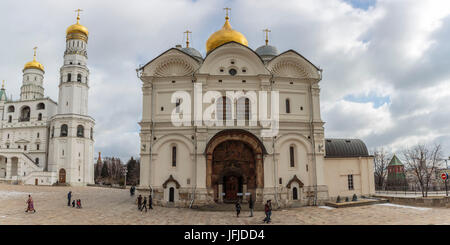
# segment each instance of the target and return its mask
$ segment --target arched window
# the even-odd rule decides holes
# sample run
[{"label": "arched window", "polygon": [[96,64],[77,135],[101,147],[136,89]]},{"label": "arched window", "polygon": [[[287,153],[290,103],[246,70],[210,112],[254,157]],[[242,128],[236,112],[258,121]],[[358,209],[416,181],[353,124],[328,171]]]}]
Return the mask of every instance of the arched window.
[{"label": "arched window", "polygon": [[77,137],[84,137],[84,127],[82,125],[78,125],[77,128]]},{"label": "arched window", "polygon": [[93,139],[93,128],[91,128],[90,131],[90,138]]},{"label": "arched window", "polygon": [[237,106],[237,119],[240,120],[245,120],[245,125],[248,125],[248,123],[250,119],[250,102],[249,98],[243,97],[242,97],[238,99]]},{"label": "arched window", "polygon": [[290,146],[289,149],[290,163],[290,167],[295,167],[295,150],[294,146]]},{"label": "arched window", "polygon": [[77,76],[77,82],[81,82],[82,76],[83,75],[79,74]]},{"label": "arched window", "polygon": [[37,105],[37,110],[41,110],[45,109],[45,104],[44,103],[40,103],[38,104]]},{"label": "arched window", "polygon": [[298,190],[295,186],[293,189],[293,200],[298,200]]},{"label": "arched window", "polygon": [[68,126],[65,124],[64,123],[61,127],[61,129],[60,136],[62,137],[66,137],[68,134]]},{"label": "arched window", "polygon": [[71,73],[68,73],[67,78],[67,82],[71,82]]},{"label": "arched window", "polygon": [[38,165],[39,165],[39,158],[36,158],[35,160],[35,164]]},{"label": "arched window", "polygon": [[225,96],[223,96],[217,100],[216,116],[217,120],[223,120],[224,123],[224,125],[226,120],[230,120],[231,118],[231,109],[232,103],[230,99]]},{"label": "arched window", "polygon": [[38,121],[41,121],[42,119],[42,113],[39,113],[38,116]]},{"label": "arched window", "polygon": [[9,113],[14,112],[15,112],[15,107],[11,105],[11,106],[8,107],[8,111]]},{"label": "arched window", "polygon": [[290,113],[290,100],[288,99],[287,98],[285,102],[286,108],[286,113]]},{"label": "arched window", "polygon": [[29,106],[25,106],[21,109],[21,113],[19,121],[30,121],[30,113],[31,111]]},{"label": "arched window", "polygon": [[172,166],[175,167],[176,167],[176,166],[177,160],[176,162],[177,156],[176,156],[177,154],[177,148],[176,146],[172,146]]}]

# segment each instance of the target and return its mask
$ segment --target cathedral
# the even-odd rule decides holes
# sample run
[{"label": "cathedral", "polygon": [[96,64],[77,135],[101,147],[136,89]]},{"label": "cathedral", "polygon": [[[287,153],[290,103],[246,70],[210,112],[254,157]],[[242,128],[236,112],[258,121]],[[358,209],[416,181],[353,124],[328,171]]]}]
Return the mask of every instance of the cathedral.
[{"label": "cathedral", "polygon": [[84,185],[94,182],[94,145],[93,130],[95,123],[94,119],[88,115],[89,70],[87,66],[87,57],[88,29],[79,23],[79,9],[76,23],[68,27],[66,33],[66,49],[64,53],[64,62],[60,70],[59,90],[58,103],[44,95],[44,66],[36,60],[36,49],[35,47],[33,60],[25,64],[23,71],[23,77],[19,101],[7,97],[4,84],[0,91],[0,112],[1,116],[0,133],[0,181],[4,182],[34,185],[51,185],[55,184]]},{"label": "cathedral", "polygon": [[[177,44],[136,70],[142,82],[143,106],[140,135],[140,185],[137,190],[153,193],[153,199],[158,205],[184,207],[248,201],[250,197],[259,205],[270,199],[275,204],[283,207],[317,205],[340,197],[370,195],[375,193],[374,182],[373,156],[369,155],[366,145],[360,139],[326,139],[320,111],[320,83],[323,71],[293,49],[280,53],[276,47],[269,44],[267,28],[265,44],[254,50],[249,46],[245,36],[231,27],[228,12],[223,27],[211,35],[206,42],[206,56],[189,45],[189,31],[187,31],[186,47]],[[223,123],[215,124],[197,123],[205,112],[212,112],[212,120]],[[263,120],[255,123],[257,115],[269,112],[269,124]],[[184,123],[174,123],[174,116],[183,114]],[[275,124],[275,134],[265,133]],[[267,104],[267,108],[253,106],[256,98],[258,106]],[[241,96],[229,96],[229,90]],[[238,118],[243,119],[243,123],[235,123]],[[182,94],[180,98],[173,95],[177,93]]]}]

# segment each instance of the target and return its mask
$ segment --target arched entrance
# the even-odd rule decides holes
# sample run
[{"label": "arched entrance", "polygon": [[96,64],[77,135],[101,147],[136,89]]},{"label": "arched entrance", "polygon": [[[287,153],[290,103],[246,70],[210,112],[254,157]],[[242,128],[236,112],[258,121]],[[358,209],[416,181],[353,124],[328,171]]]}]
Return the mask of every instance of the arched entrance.
[{"label": "arched entrance", "polygon": [[59,180],[58,182],[62,184],[66,183],[66,173],[65,169],[60,169],[59,174]]},{"label": "arched entrance", "polygon": [[207,186],[214,194],[214,200],[217,202],[233,202],[237,200],[246,193],[252,193],[253,196],[264,187],[263,176],[263,164],[262,155],[266,152],[262,144],[257,137],[245,130],[224,130],[215,135],[209,142],[206,148],[207,164],[207,177],[206,175]]},{"label": "arched entrance", "polygon": [[169,192],[169,202],[174,202],[175,198],[175,189],[172,187],[170,187]]}]

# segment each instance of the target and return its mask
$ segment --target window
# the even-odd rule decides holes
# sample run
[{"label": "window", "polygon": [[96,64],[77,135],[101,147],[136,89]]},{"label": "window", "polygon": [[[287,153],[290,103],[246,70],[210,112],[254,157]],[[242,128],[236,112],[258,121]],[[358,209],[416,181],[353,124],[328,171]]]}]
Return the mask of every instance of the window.
[{"label": "window", "polygon": [[348,175],[348,189],[350,190],[354,190],[353,181],[353,175]]},{"label": "window", "polygon": [[245,125],[249,125],[250,115],[250,102],[249,98],[246,98],[242,97],[238,99],[237,108],[237,116],[238,120],[245,120]]},{"label": "window", "polygon": [[27,148],[27,145],[24,145],[24,149],[26,152]]},{"label": "window", "polygon": [[237,74],[237,70],[232,68],[232,69],[229,70],[229,74],[233,76],[235,76]]},{"label": "window", "polygon": [[45,109],[45,104],[44,103],[40,103],[38,104],[37,105],[37,110],[41,110]]},{"label": "window", "polygon": [[40,134],[38,131],[37,136],[38,139],[40,135]]},{"label": "window", "polygon": [[8,112],[14,112],[15,111],[15,107],[13,106],[9,106],[8,108]]},{"label": "window", "polygon": [[67,82],[71,82],[71,73],[68,73],[67,78]]},{"label": "window", "polygon": [[62,137],[66,137],[68,134],[68,126],[65,124],[64,123],[61,127],[60,136]]},{"label": "window", "polygon": [[12,118],[11,114],[8,118],[8,123],[11,123],[12,122]]},{"label": "window", "polygon": [[279,183],[281,186],[282,182],[282,178],[279,178]]},{"label": "window", "polygon": [[81,82],[82,76],[83,75],[79,74],[77,76],[77,82]]},{"label": "window", "polygon": [[93,139],[93,128],[91,128],[90,131],[90,138]]},{"label": "window", "polygon": [[35,164],[38,165],[39,165],[39,158],[36,158],[35,160]]},{"label": "window", "polygon": [[224,96],[218,99],[218,101],[216,111],[216,118],[219,120],[223,120],[224,124],[227,119],[231,119],[231,100],[225,96]]},{"label": "window", "polygon": [[285,102],[286,106],[286,113],[290,113],[290,100],[288,99],[287,98]]},{"label": "window", "polygon": [[82,125],[78,125],[77,128],[77,137],[84,137],[84,127]]},{"label": "window", "polygon": [[294,157],[295,155],[294,146],[290,146],[289,148],[290,160],[290,166],[293,167],[295,166],[295,161]]},{"label": "window", "polygon": [[42,113],[39,113],[38,116],[38,121],[41,121],[42,119]]},{"label": "window", "polygon": [[38,150],[40,149],[40,145],[38,143],[36,146],[37,151]]},{"label": "window", "polygon": [[53,125],[51,132],[51,136],[53,139],[54,135],[54,131],[55,129]]},{"label": "window", "polygon": [[7,147],[8,150],[10,147],[10,145],[9,144],[6,145]]},{"label": "window", "polygon": [[176,156],[177,150],[176,146],[173,146],[172,149],[172,166],[175,167],[176,167]]},{"label": "window", "polygon": [[7,134],[7,138],[9,139],[10,138],[10,134]]},{"label": "window", "polygon": [[28,106],[24,106],[21,110],[21,115],[19,121],[30,121],[30,107]]}]

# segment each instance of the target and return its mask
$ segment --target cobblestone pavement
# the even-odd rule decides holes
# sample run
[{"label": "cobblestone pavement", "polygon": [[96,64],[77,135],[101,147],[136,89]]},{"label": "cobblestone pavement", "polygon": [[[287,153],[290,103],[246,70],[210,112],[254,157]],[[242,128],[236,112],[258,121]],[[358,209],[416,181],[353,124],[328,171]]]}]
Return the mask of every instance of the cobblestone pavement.
[{"label": "cobblestone pavement", "polygon": [[[263,212],[255,212],[254,217],[250,218],[247,212],[241,213],[241,217],[237,218],[233,212],[211,212],[177,208],[169,208],[157,207],[146,213],[139,212],[135,204],[135,197],[130,197],[129,190],[93,187],[43,187],[0,184],[0,224],[4,225],[29,224],[56,224],[71,225],[104,224],[112,225],[119,224],[156,224],[160,225],[171,224],[187,225],[191,224],[200,225],[207,224],[218,225],[237,224],[244,225],[263,224],[262,220],[264,216]],[[286,210],[274,211],[272,216],[273,224],[353,225],[386,224],[394,225],[399,224],[445,224],[450,225],[450,209],[440,208],[421,208],[387,204],[377,205],[335,209],[324,207],[305,207]],[[67,206],[67,193],[70,189],[73,193],[73,199],[82,199],[83,209],[78,209]],[[37,213],[25,213],[27,195],[32,195]]]}]

